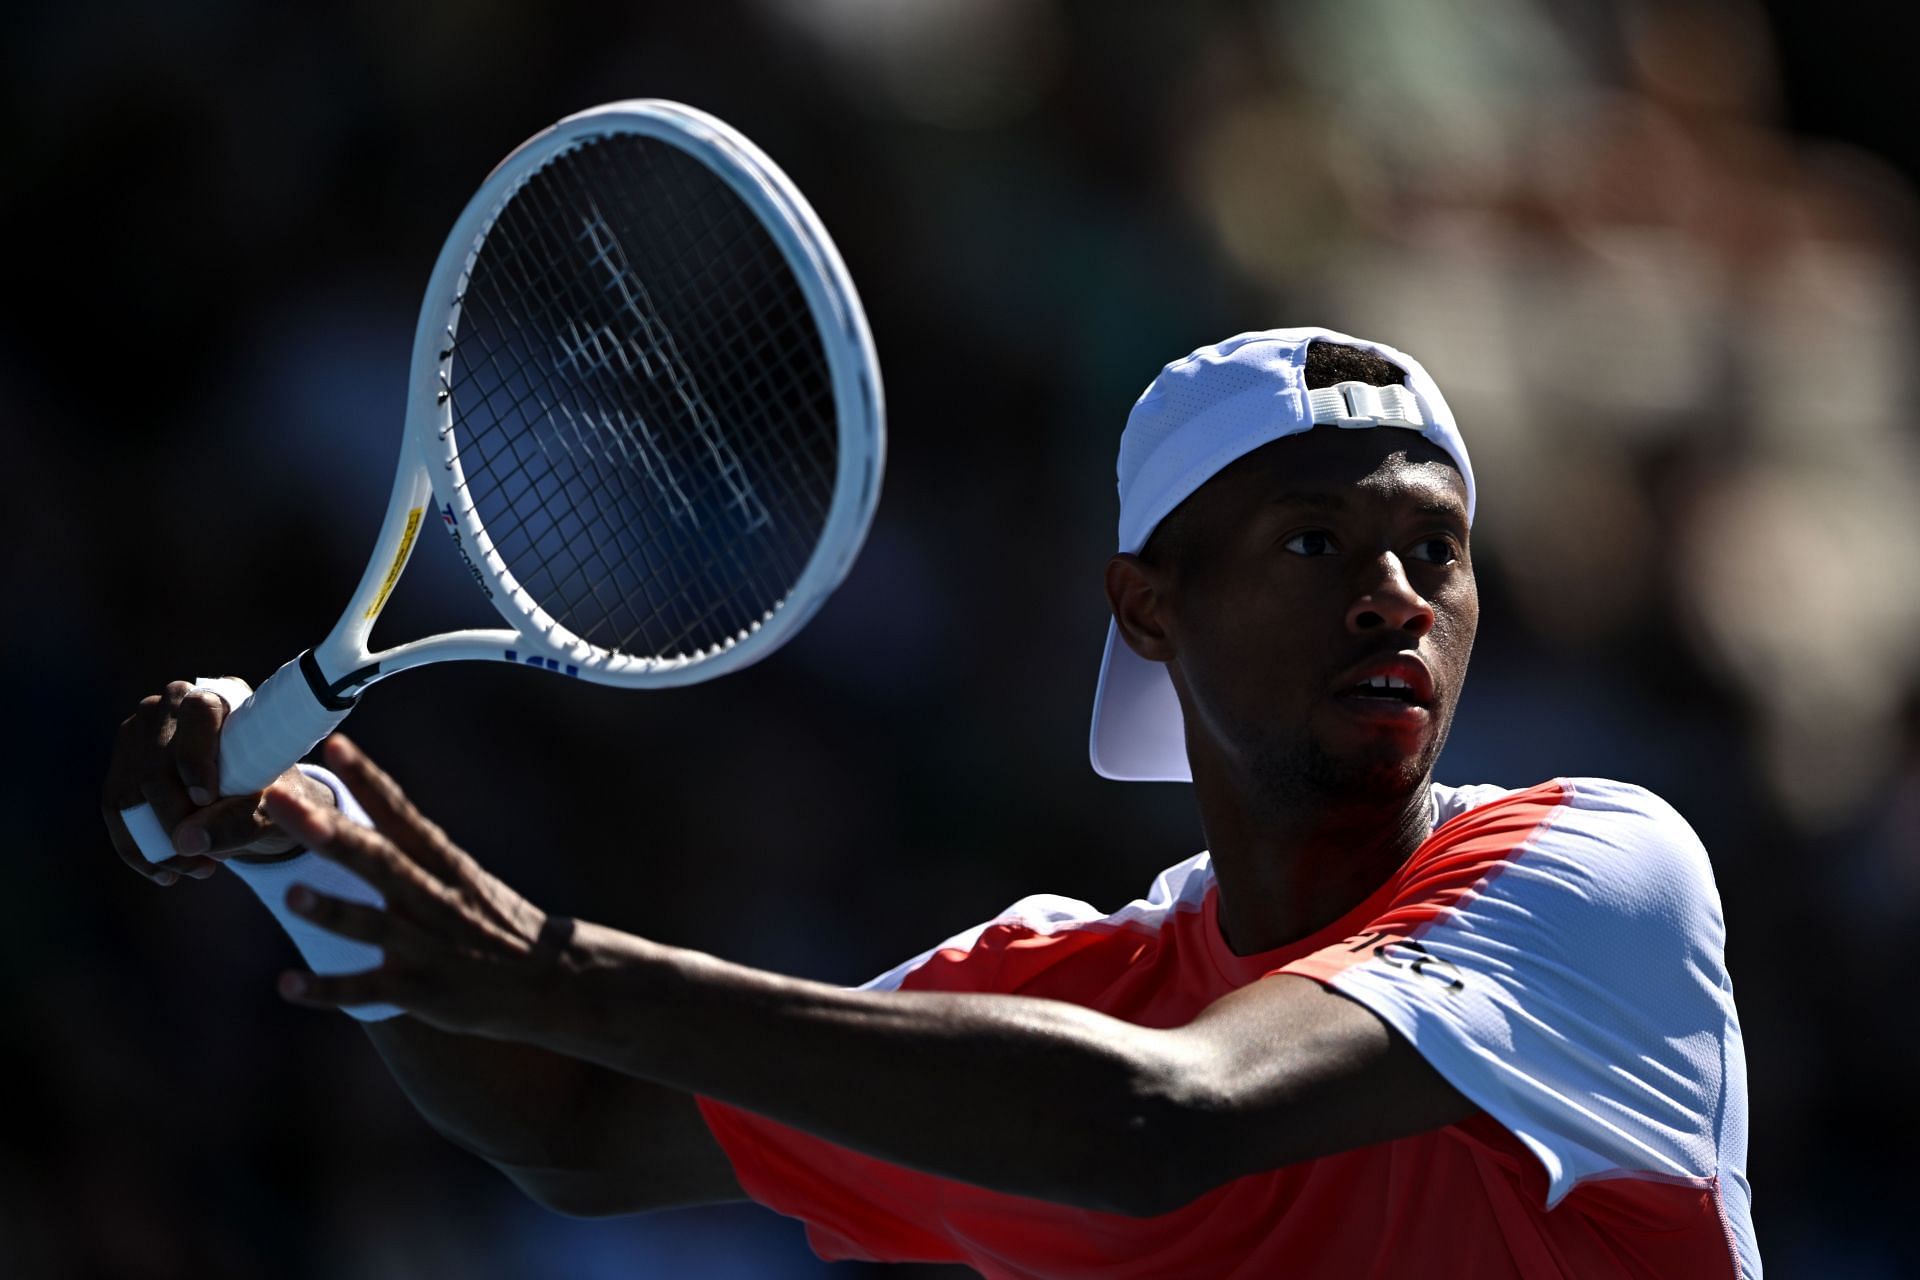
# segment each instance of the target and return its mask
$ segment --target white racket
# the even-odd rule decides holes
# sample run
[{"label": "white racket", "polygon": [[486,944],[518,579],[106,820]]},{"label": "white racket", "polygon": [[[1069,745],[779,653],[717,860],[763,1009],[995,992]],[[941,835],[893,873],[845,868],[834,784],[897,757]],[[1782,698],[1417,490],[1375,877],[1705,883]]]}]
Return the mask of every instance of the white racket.
[{"label": "white racket", "polygon": [[[793,183],[748,139],[713,117],[671,101],[639,100],[601,106],[567,118],[521,145],[489,175],[450,232],[427,287],[414,342],[404,437],[394,491],[370,562],[344,613],[323,642],[280,668],[226,717],[218,750],[221,795],[262,790],[344,719],[365,687],[396,672],[439,661],[476,659],[521,664],[624,688],[671,686],[707,680],[764,658],[796,633],[850,570],[877,504],[885,450],[881,384],[865,316],[836,248]],[[511,627],[439,634],[375,653],[366,643],[425,523],[445,528],[470,575]],[[122,810],[128,829],[151,862],[176,853],[149,805]]]}]

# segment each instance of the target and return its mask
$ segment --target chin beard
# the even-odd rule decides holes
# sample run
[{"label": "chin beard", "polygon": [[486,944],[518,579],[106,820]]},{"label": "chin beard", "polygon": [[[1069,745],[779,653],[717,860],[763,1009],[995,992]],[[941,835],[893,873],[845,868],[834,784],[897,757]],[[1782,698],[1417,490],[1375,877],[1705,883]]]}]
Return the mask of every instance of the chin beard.
[{"label": "chin beard", "polygon": [[1263,806],[1276,816],[1297,811],[1302,804],[1339,807],[1376,806],[1406,799],[1425,784],[1445,738],[1445,724],[1422,751],[1408,756],[1385,748],[1370,754],[1336,755],[1308,736],[1267,743],[1250,755],[1252,782]]}]

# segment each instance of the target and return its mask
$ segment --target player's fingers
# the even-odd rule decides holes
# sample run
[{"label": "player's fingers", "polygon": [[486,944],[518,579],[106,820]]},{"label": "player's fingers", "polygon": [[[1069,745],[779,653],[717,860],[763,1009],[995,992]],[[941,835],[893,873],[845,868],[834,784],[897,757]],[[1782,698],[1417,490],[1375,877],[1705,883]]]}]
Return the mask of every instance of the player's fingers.
[{"label": "player's fingers", "polygon": [[174,857],[155,864],[148,859],[127,830],[122,810],[144,803],[155,804],[156,816],[165,830],[175,830],[181,818],[193,808],[176,773],[169,779],[165,762],[176,737],[174,722],[183,708],[190,708],[196,700],[194,688],[182,680],[168,685],[165,693],[144,698],[135,713],[120,724],[102,793],[102,818],[116,852],[129,867],[161,887],[173,884],[183,875],[203,879],[217,871],[217,864],[198,857]]},{"label": "player's fingers", "polygon": [[179,873],[173,869],[181,860],[170,859],[158,864],[149,861],[134,841],[119,815],[118,806],[107,806],[104,815],[111,843],[125,864],[144,878],[161,887],[170,886],[179,880]]},{"label": "player's fingers", "polygon": [[103,814],[107,827],[110,841],[123,862],[138,873],[164,887],[184,876],[196,879],[206,879],[219,869],[219,863],[204,857],[176,856],[157,862],[151,861],[133,839],[117,809],[110,809]]},{"label": "player's fingers", "polygon": [[188,795],[185,787],[169,769],[166,773],[144,777],[139,786],[139,799],[152,807],[161,827],[171,838],[179,824],[197,808]]},{"label": "player's fingers", "polygon": [[176,729],[180,707],[188,699],[195,696],[196,691],[192,683],[184,680],[169,681],[160,694],[162,714],[154,718],[153,724],[154,734],[153,745],[156,755],[163,754],[170,745]]},{"label": "player's fingers", "polygon": [[295,884],[287,893],[287,906],[297,914],[331,933],[380,947],[385,951],[417,941],[418,929],[378,908],[321,893],[304,884]]},{"label": "player's fingers", "polygon": [[322,746],[323,761],[339,775],[381,831],[408,851],[424,868],[443,879],[451,879],[458,868],[457,850],[443,830],[419,811],[405,795],[401,786],[343,734],[332,735]]},{"label": "player's fingers", "polygon": [[161,701],[157,696],[144,700],[139,709],[119,726],[101,797],[101,815],[112,845],[125,864],[143,877],[162,887],[176,883],[178,872],[147,860],[127,829],[120,811],[140,803],[138,764],[141,758],[141,744],[152,735],[147,720],[158,711]]},{"label": "player's fingers", "polygon": [[349,1006],[384,1003],[399,1004],[395,981],[383,968],[351,974],[324,976],[302,971],[289,971],[281,974],[278,983],[279,994],[290,1002],[314,1008],[328,1009]]},{"label": "player's fingers", "polygon": [[250,850],[268,836],[278,834],[266,813],[260,795],[221,798],[189,813],[173,828],[174,847],[183,854],[219,858]]},{"label": "player's fingers", "polygon": [[288,788],[277,785],[264,794],[268,815],[288,834],[309,849],[343,865],[382,893],[391,907],[401,907],[428,915],[444,915],[453,908],[441,897],[442,888],[385,837],[342,818],[336,811],[317,806]]},{"label": "player's fingers", "polygon": [[175,713],[176,724],[173,737],[173,760],[175,771],[189,798],[196,805],[208,805],[218,794],[218,771],[217,758],[219,731],[227,713],[226,703],[218,694],[196,688],[182,698]]},{"label": "player's fingers", "polygon": [[121,722],[116,732],[115,743],[102,792],[102,809],[112,813],[141,803],[139,785],[145,754],[142,748],[154,735],[154,723],[163,712],[161,699],[157,695],[143,699],[134,713]]},{"label": "player's fingers", "polygon": [[184,702],[195,695],[194,687],[186,681],[173,681],[165,687],[156,709],[143,702],[142,732],[136,746],[141,756],[137,767],[139,799],[151,805],[162,828],[170,834],[182,818],[196,807],[173,764],[174,740],[177,732],[180,709]]}]

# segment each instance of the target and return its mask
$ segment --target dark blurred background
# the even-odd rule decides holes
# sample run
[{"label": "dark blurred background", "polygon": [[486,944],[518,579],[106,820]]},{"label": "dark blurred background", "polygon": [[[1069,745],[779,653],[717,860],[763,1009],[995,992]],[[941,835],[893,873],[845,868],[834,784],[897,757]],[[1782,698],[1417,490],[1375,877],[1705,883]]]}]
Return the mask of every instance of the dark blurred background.
[{"label": "dark blurred background", "polygon": [[[1164,361],[1240,330],[1317,321],[1415,352],[1449,392],[1480,471],[1481,643],[1441,779],[1525,785],[1557,773],[1613,775],[1655,787],[1692,819],[1715,857],[1749,1059],[1756,1231],[1774,1277],[1895,1276],[1915,1193],[1905,932],[1920,918],[1920,475],[1913,410],[1915,146],[1903,45],[1873,4],[1349,0],[1162,5],[1024,0],[797,0],[667,5],[74,3],[9,7],[0,50],[0,400],[4,669],[15,728],[0,781],[11,826],[0,999],[10,1111],[0,1130],[0,1271],[10,1276],[800,1276],[820,1273],[796,1225],[750,1205],[596,1223],[549,1216],[418,1121],[352,1022],[286,1007],[271,990],[291,946],[230,876],[158,891],[118,865],[95,799],[115,723],[169,678],[230,672],[256,680],[323,634],[362,568],[393,472],[415,307],[443,234],[487,169],[522,138],[571,110],[625,96],[677,97],[733,122],[790,171],[836,237],[869,309],[892,409],[889,475],[872,538],[853,575],[804,636],[768,662],[714,685],[657,694],[619,692],[492,666],[430,668],[381,687],[350,727],[482,861],[544,906],[778,970],[852,984],[1040,889],[1117,907],[1201,843],[1186,788],[1106,783],[1086,766],[1085,726],[1106,619],[1099,572],[1114,539],[1113,453],[1128,407]],[[389,641],[493,619],[437,536],[424,541],[379,633]]]}]

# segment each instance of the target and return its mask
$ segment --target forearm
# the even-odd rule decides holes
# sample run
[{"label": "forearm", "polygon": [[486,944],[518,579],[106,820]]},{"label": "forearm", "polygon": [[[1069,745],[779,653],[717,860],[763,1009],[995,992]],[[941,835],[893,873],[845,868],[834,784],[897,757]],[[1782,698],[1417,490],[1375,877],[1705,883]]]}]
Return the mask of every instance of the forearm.
[{"label": "forearm", "polygon": [[430,1125],[452,1142],[493,1164],[537,1201],[570,1214],[605,1214],[737,1198],[740,1191],[689,1094],[534,1046],[448,1033],[407,1017],[362,1024],[399,1085]]},{"label": "forearm", "polygon": [[582,923],[566,952],[555,1016],[542,1027],[540,1042],[620,1071],[720,1099],[886,1160],[1002,1191],[1112,1211],[1135,1212],[1162,1199],[1158,1178],[1174,1122],[1206,1104],[1190,1092],[1196,1064],[1184,1061],[1178,1038],[1060,1002],[1007,996],[860,992],[772,975]]}]

